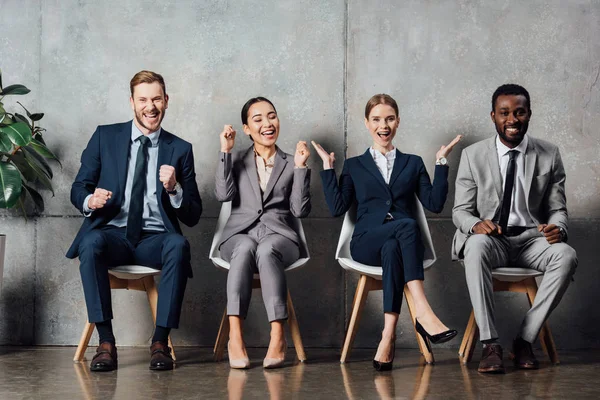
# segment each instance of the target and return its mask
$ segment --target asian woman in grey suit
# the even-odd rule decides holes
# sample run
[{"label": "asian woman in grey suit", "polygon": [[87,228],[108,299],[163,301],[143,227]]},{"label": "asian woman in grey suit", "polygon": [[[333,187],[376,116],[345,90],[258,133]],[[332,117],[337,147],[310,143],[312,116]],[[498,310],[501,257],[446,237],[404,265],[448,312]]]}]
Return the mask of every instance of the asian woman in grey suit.
[{"label": "asian woman in grey suit", "polygon": [[299,236],[292,228],[293,218],[307,217],[311,209],[310,194],[310,170],[305,165],[310,153],[305,141],[298,142],[294,155],[285,153],[275,145],[280,131],[280,122],[274,105],[263,96],[249,99],[242,109],[241,116],[244,133],[252,139],[253,143],[247,150],[232,154],[236,133],[231,125],[226,125],[220,135],[221,149],[216,175],[215,197],[222,202],[231,201],[232,211],[224,229],[222,240],[219,246],[221,257],[230,263],[227,284],[227,313],[229,317],[230,329],[228,348],[229,361],[232,368],[248,368],[250,364],[243,339],[242,323],[246,316],[251,296],[253,275],[259,273],[264,303],[271,326],[271,340],[263,364],[264,368],[275,368],[283,366],[287,346],[283,329],[284,323],[287,319],[287,289],[284,269],[299,258]]}]

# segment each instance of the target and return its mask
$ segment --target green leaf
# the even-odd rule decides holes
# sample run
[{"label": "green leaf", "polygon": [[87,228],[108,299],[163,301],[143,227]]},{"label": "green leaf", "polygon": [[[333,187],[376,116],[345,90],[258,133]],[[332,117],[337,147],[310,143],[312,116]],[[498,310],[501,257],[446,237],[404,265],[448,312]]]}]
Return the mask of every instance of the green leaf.
[{"label": "green leaf", "polygon": [[11,152],[12,150],[13,145],[7,135],[1,132],[0,133],[0,151],[5,152]]},{"label": "green leaf", "polygon": [[0,92],[2,92],[2,72],[0,68]]},{"label": "green leaf", "polygon": [[44,210],[44,202],[43,198],[40,193],[31,187],[23,183],[23,186],[32,199],[35,205],[36,210],[41,214]]},{"label": "green leaf", "polygon": [[[51,159],[56,160],[62,168],[62,165],[59,160],[54,153],[51,152],[41,140],[33,139],[32,139],[29,145],[28,146],[33,148],[39,154],[44,157]],[[41,139],[41,135],[39,135],[40,139]]]},{"label": "green leaf", "polygon": [[45,146],[45,142],[41,133],[41,131],[37,130],[37,126],[34,135],[34,139],[38,141]]},{"label": "green leaf", "polygon": [[21,122],[26,123],[29,127],[31,132],[32,127],[28,119],[24,116],[18,113],[15,113],[14,116],[14,120],[17,122]]},{"label": "green leaf", "polygon": [[34,113],[30,115],[31,120],[35,122],[36,121],[38,121],[42,119],[44,115],[44,113]]},{"label": "green leaf", "polygon": [[20,151],[10,157],[10,161],[12,161],[19,171],[23,176],[25,180],[32,182],[36,180],[37,176],[34,169],[28,162],[25,158],[24,154]]},{"label": "green leaf", "polygon": [[28,144],[32,139],[30,127],[26,123],[20,122],[15,123],[7,126],[0,126],[0,132],[5,133],[15,145],[20,146],[24,146]]},{"label": "green leaf", "polygon": [[53,188],[50,180],[47,175],[46,171],[45,171],[34,161],[31,158],[25,157],[24,158],[27,164],[31,167],[28,171],[32,171],[35,175],[34,179],[26,179],[33,182],[38,182],[45,188],[49,190],[54,194]]},{"label": "green leaf", "polygon": [[31,162],[36,165],[37,168],[41,170],[51,179],[53,178],[53,174],[51,169],[46,160],[33,149],[28,146],[26,146],[21,148],[25,151],[24,152],[25,158]]},{"label": "green leaf", "polygon": [[27,215],[26,208],[25,204],[27,195],[27,191],[22,189],[21,191],[21,195],[20,195],[17,203],[18,207],[21,211],[26,221],[27,221]]},{"label": "green leaf", "polygon": [[10,85],[2,89],[1,93],[0,94],[4,96],[7,95],[22,95],[27,94],[31,91],[28,88],[23,85],[19,84],[13,84],[15,85]]},{"label": "green leaf", "polygon": [[16,204],[21,194],[21,178],[18,169],[12,163],[0,162],[0,208],[11,208]]}]

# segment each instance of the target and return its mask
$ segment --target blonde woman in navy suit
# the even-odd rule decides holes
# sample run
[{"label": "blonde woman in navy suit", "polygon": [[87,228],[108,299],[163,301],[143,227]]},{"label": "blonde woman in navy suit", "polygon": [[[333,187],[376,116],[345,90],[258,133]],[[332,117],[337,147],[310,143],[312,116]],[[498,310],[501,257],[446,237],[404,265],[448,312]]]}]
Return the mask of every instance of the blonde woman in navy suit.
[{"label": "blonde woman in navy suit", "polygon": [[357,220],[351,243],[351,254],[354,260],[367,265],[381,265],[383,269],[384,315],[384,329],[373,363],[375,370],[388,370],[392,368],[395,345],[395,332],[402,299],[404,285],[408,284],[416,306],[417,329],[426,342],[441,343],[450,340],[457,334],[456,330],[449,330],[434,313],[427,301],[423,287],[423,263],[424,249],[416,220],[412,212],[415,193],[425,208],[437,213],[442,211],[448,191],[448,169],[446,157],[462,136],[458,136],[447,146],[442,146],[438,152],[433,185],[420,156],[399,152],[392,143],[400,122],[397,102],[387,94],[380,94],[372,97],[366,105],[365,114],[365,124],[373,139],[373,144],[363,155],[346,160],[338,184],[333,167],[335,158],[333,153],[327,153],[318,143],[312,142],[323,162],[322,179],[327,203],[333,216],[343,215],[351,206],[353,202],[357,201]]},{"label": "blonde woman in navy suit", "polygon": [[280,129],[280,123],[274,106],[267,98],[257,97],[249,100],[242,109],[241,115],[244,133],[252,139],[253,144],[246,150],[232,154],[236,133],[231,125],[226,125],[220,135],[221,151],[217,168],[215,193],[219,202],[231,201],[232,212],[225,226],[220,247],[221,257],[230,263],[227,284],[227,312],[230,324],[228,351],[231,368],[248,368],[250,364],[242,336],[242,323],[246,316],[251,296],[253,275],[259,273],[264,303],[271,326],[271,339],[263,367],[274,368],[283,366],[287,346],[282,326],[287,318],[287,289],[284,268],[299,259],[299,238],[293,227],[293,218],[307,217],[311,209],[310,194],[310,171],[305,164],[310,154],[305,141],[298,142],[294,156],[283,152],[276,144]]}]

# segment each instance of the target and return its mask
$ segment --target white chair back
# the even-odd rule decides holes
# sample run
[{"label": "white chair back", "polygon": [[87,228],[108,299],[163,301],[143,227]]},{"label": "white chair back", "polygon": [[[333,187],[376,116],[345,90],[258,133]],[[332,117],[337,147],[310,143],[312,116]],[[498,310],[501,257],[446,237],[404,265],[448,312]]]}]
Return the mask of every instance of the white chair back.
[{"label": "white chair back", "polygon": [[[231,213],[231,202],[224,202],[221,208],[211,246],[209,257],[215,266],[224,269],[229,269],[229,263],[220,257],[220,253],[218,248],[220,243],[224,228]],[[303,227],[300,218],[292,218],[293,222],[293,226],[292,227],[298,235],[300,241],[299,248],[300,258],[295,262],[286,268],[286,272],[306,264],[310,258],[308,247]],[[259,276],[255,273],[255,277]]]},{"label": "white chair back", "polygon": [[[371,266],[359,263],[353,260],[350,251],[350,244],[355,226],[357,207],[355,202],[345,215],[339,239],[335,257],[344,269],[357,272],[380,280],[382,275],[382,270],[381,266]],[[423,207],[417,196],[415,194],[415,209],[412,211],[415,216],[421,232],[421,236],[425,249],[423,264],[424,269],[430,268],[436,260],[436,255]]]}]

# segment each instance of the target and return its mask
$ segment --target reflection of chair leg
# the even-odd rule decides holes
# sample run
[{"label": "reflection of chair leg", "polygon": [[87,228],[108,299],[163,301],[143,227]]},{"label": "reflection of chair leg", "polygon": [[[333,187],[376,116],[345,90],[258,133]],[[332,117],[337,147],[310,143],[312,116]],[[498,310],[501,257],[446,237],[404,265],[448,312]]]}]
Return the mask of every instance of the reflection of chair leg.
[{"label": "reflection of chair leg", "polygon": [[356,333],[361,314],[369,291],[375,282],[373,278],[361,274],[357,287],[354,298],[352,312],[346,333],[340,361],[341,363],[345,362],[350,352]]},{"label": "reflection of chair leg", "polygon": [[433,367],[429,365],[421,365],[418,370],[414,389],[412,397],[413,400],[417,400],[426,399],[429,390],[429,386],[431,378],[432,369]]},{"label": "reflection of chair leg", "polygon": [[222,360],[226,344],[229,334],[229,321],[226,307],[222,317],[222,318],[217,337],[214,347],[214,361],[218,362]]},{"label": "reflection of chair leg", "polygon": [[86,323],[80,339],[73,361],[80,362],[84,360],[84,355],[87,348],[95,327],[95,323],[90,323],[86,321]]},{"label": "reflection of chair leg", "polygon": [[[158,293],[155,282],[153,276],[147,276],[143,278],[143,287],[146,292],[151,310],[152,315],[154,324],[156,324],[157,309],[158,297]],[[168,345],[171,349],[171,354],[174,361],[176,358],[170,335],[169,334],[168,341]]]},{"label": "reflection of chair leg", "polygon": [[459,350],[459,357],[463,357],[465,353],[469,339],[472,333],[472,331],[476,325],[474,314],[474,312],[472,309],[468,322]]},{"label": "reflection of chair leg", "polygon": [[[421,335],[417,332],[415,327],[415,332],[418,344],[421,352],[424,357],[427,364],[434,364],[435,360],[432,352],[430,352],[428,348]],[[415,308],[412,296],[407,286],[405,284],[404,290],[404,294],[406,298],[408,308],[411,319],[414,328],[416,321],[414,310]]]},{"label": "reflection of chair leg", "polygon": [[342,364],[340,367],[341,367],[343,381],[344,387],[346,394],[346,398],[350,400],[354,400],[354,398],[352,390],[352,380],[349,372],[348,367]]},{"label": "reflection of chair leg", "polygon": [[[547,320],[543,325],[540,331],[539,335],[540,343],[544,351],[549,357],[553,364],[558,364],[560,363],[553,338]],[[532,306],[537,292],[537,284],[534,278],[529,278],[524,281],[530,306]]]},{"label": "reflection of chair leg", "polygon": [[299,361],[303,362],[306,360],[306,356],[303,345],[302,341],[295,311],[290,294],[288,289],[287,296],[288,322],[292,338],[296,351]]}]

